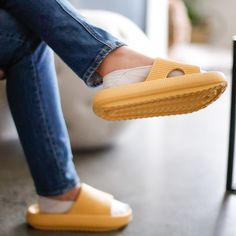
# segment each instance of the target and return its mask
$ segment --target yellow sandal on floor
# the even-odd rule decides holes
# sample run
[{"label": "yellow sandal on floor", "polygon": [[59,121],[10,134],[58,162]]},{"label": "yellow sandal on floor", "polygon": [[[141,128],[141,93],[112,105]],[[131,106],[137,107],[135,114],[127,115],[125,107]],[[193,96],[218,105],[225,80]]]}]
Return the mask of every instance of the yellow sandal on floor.
[{"label": "yellow sandal on floor", "polygon": [[132,211],[130,208],[126,213],[122,214],[113,216],[111,212],[111,204],[113,199],[114,199],[112,195],[105,193],[90,186],[82,183],[80,192],[78,198],[69,212],[60,214],[42,213],[39,210],[39,206],[36,204],[29,207],[26,215],[26,219],[28,224],[35,228],[44,230],[48,230],[89,231],[109,231],[118,229],[126,225],[131,221],[132,217]]},{"label": "yellow sandal on floor", "polygon": [[[172,115],[190,113],[204,108],[219,98],[226,88],[227,87],[227,83],[223,74],[219,72],[201,72],[200,68],[196,66],[185,64],[183,64],[170,60],[161,59],[157,58],[154,63],[149,74],[144,82],[135,83],[123,85],[98,91],[93,100],[93,111],[100,117],[107,120],[123,120],[150,117]],[[183,72],[184,75],[173,77],[168,77],[172,72],[177,70]]]}]

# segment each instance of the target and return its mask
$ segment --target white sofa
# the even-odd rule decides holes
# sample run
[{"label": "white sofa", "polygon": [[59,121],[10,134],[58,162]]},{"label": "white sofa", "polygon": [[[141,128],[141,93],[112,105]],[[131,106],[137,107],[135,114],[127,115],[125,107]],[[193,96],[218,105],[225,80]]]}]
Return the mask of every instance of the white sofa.
[{"label": "white sofa", "polygon": [[[57,56],[56,59],[56,68],[58,77],[63,109],[64,115],[71,140],[72,148],[74,149],[87,148],[100,148],[114,143],[121,133],[129,127],[132,122],[111,122],[105,121],[95,116],[92,110],[92,99],[94,95],[99,88],[94,89],[88,88],[85,85]],[[152,47],[150,42],[144,34],[135,24],[125,17],[118,14],[106,11],[94,10],[80,10],[81,14],[88,18],[90,22],[109,31],[110,32],[123,40],[132,47],[141,52],[152,55]],[[0,82],[0,141],[8,139],[17,138],[16,132],[11,118],[7,104],[5,90],[5,81]]]}]

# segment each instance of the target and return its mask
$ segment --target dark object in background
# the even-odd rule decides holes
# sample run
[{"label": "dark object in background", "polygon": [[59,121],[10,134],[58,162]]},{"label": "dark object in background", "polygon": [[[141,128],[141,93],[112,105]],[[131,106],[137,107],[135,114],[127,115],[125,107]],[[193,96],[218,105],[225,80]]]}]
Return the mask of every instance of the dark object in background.
[{"label": "dark object in background", "polygon": [[230,123],[229,143],[228,161],[227,174],[227,183],[226,188],[228,191],[235,192],[236,194],[236,188],[234,176],[234,172],[235,148],[235,135],[236,131],[235,127],[236,121],[236,36],[234,36],[233,39],[233,62],[232,79],[232,83],[231,104]]},{"label": "dark object in background", "polygon": [[1,68],[0,71],[0,80],[4,80],[5,78],[5,74],[3,70]]}]

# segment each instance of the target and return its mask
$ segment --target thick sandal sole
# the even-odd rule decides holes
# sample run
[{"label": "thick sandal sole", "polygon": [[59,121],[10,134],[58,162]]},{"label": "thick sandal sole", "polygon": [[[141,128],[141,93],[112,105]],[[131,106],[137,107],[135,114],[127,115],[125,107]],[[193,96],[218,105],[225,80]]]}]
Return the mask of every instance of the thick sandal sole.
[{"label": "thick sandal sole", "polygon": [[210,104],[217,100],[227,87],[227,83],[221,73],[215,72],[208,72],[210,73],[195,74],[157,80],[150,81],[134,84],[125,85],[100,91],[94,98],[94,103],[93,110],[98,116],[104,119],[113,121],[118,120],[125,120],[141,118],[164,116],[183,114],[195,112],[206,107]]},{"label": "thick sandal sole", "polygon": [[132,219],[132,211],[131,209],[125,214],[121,216],[100,216],[80,215],[66,214],[68,213],[62,214],[45,214],[39,213],[37,209],[38,209],[37,205],[32,205],[28,210],[26,216],[26,220],[28,224],[32,227],[36,229],[44,230],[61,231],[83,231],[100,232],[104,232],[113,231],[125,227]]},{"label": "thick sandal sole", "polygon": [[72,231],[89,232],[108,232],[118,230],[125,227],[126,226],[116,227],[104,227],[106,228],[93,227],[89,228],[91,227],[55,227],[51,226],[51,227],[40,226],[34,225],[33,228],[46,231],[69,231],[74,232]]}]

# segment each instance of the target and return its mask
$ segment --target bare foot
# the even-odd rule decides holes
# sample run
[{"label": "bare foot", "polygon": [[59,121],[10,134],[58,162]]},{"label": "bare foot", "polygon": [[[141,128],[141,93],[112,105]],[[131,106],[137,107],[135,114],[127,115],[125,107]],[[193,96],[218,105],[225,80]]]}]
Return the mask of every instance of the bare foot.
[{"label": "bare foot", "polygon": [[103,61],[97,70],[98,73],[103,77],[107,74],[113,71],[123,69],[127,69],[142,66],[152,65],[154,61],[154,58],[149,57],[142,54],[131,49],[127,46],[123,46],[111,52]]}]

